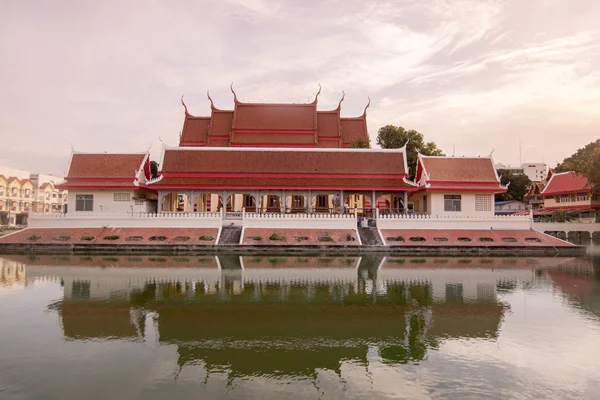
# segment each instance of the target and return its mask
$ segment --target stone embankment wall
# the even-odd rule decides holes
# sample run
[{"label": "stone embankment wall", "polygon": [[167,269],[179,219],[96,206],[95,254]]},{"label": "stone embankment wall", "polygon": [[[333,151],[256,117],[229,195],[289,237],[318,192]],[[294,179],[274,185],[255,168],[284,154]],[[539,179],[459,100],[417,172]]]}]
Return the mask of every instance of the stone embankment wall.
[{"label": "stone embankment wall", "polygon": [[562,223],[554,222],[548,223],[535,223],[533,228],[539,231],[569,242],[578,245],[584,245],[584,246],[592,244],[596,245],[600,245],[600,223],[589,223],[567,222]]}]

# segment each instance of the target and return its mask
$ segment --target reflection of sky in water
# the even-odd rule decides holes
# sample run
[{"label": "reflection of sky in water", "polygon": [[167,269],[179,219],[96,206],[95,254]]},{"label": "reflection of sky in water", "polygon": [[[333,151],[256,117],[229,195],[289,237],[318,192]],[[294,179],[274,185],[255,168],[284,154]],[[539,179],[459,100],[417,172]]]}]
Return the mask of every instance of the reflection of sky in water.
[{"label": "reflection of sky in water", "polygon": [[[598,324],[600,287],[590,260],[546,260],[536,263],[522,259],[495,259],[491,269],[489,259],[450,259],[445,264],[434,258],[331,258],[327,261],[308,257],[280,258],[275,267],[268,257],[262,260],[243,257],[244,270],[238,270],[234,261],[226,260],[218,271],[215,259],[192,268],[174,267],[174,260],[156,261],[170,266],[99,268],[91,266],[109,261],[98,259],[82,260],[41,258],[24,267],[23,260],[11,257],[11,267],[23,266],[26,278],[3,280],[0,289],[0,388],[3,398],[17,398],[19,394],[42,397],[50,393],[67,398],[160,398],[178,396],[185,398],[316,398],[320,392],[323,398],[466,398],[470,397],[516,398],[580,398],[600,392],[600,329]],[[144,256],[141,260],[109,260],[113,263],[153,263]]]}]

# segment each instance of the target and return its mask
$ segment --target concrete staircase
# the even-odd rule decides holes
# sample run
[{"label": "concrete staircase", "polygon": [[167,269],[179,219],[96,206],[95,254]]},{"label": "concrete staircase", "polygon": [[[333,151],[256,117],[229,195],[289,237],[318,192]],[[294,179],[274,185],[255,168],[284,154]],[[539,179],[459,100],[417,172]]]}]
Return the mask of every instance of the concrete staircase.
[{"label": "concrete staircase", "polygon": [[232,226],[230,227],[222,227],[220,237],[218,243],[220,245],[238,245],[240,241],[242,232],[242,227]]},{"label": "concrete staircase", "polygon": [[371,227],[367,228],[359,227],[358,230],[361,239],[362,245],[383,245],[383,242],[376,228]]}]

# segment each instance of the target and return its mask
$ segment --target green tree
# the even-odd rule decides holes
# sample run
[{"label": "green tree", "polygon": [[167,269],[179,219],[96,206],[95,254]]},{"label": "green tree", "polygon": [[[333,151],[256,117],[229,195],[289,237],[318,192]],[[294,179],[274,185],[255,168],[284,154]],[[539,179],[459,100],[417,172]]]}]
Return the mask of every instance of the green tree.
[{"label": "green tree", "polygon": [[150,165],[151,178],[155,179],[158,175],[158,169],[159,165],[156,161],[152,161],[151,160]]},{"label": "green tree", "polygon": [[370,138],[364,139],[366,138],[358,138],[351,143],[350,148],[371,148],[371,145]]},{"label": "green tree", "polygon": [[425,142],[424,135],[415,130],[407,130],[401,126],[387,125],[378,130],[377,144],[384,149],[402,148],[408,140],[407,150],[407,161],[409,168],[410,177],[414,180],[417,158],[418,153],[430,156],[443,156],[444,154],[437,146],[434,142]]},{"label": "green tree", "polygon": [[501,169],[497,171],[501,178],[501,183],[505,185],[509,184],[507,192],[496,194],[496,201],[517,200],[522,202],[529,188],[533,183],[525,174],[514,174],[510,171]]},{"label": "green tree", "polygon": [[563,172],[572,171],[577,172],[587,177],[596,192],[600,189],[600,139],[599,139],[579,149],[574,154],[566,158],[556,166],[556,172]]}]

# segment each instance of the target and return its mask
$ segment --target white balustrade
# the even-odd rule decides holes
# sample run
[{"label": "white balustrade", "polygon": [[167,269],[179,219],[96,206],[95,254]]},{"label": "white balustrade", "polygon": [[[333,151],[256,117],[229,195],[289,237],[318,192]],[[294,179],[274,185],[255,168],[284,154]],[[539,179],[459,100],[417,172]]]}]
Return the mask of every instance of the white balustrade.
[{"label": "white balustrade", "polygon": [[502,215],[496,216],[475,216],[461,215],[453,216],[421,215],[395,214],[377,214],[377,225],[379,229],[515,229],[519,230],[530,229],[534,226],[531,215],[515,216],[506,216]]},{"label": "white balustrade", "polygon": [[208,228],[219,228],[221,225],[221,214],[208,212],[184,213],[171,212],[151,213],[109,213],[87,212],[75,212],[64,214],[53,214],[49,213],[31,214],[28,218],[28,226],[31,228],[92,228],[101,227],[122,228],[126,227],[169,228],[185,227]]},{"label": "white balustrade", "polygon": [[296,214],[276,213],[251,213],[243,212],[242,219],[242,224],[244,228],[262,228],[315,229],[357,229],[357,220],[355,215],[345,214],[322,213],[306,214],[300,213]]}]

